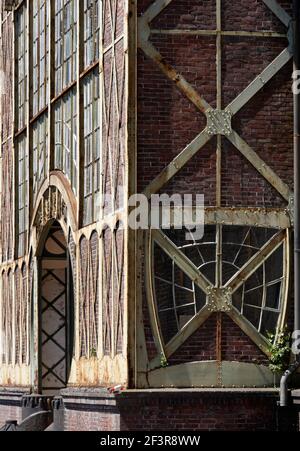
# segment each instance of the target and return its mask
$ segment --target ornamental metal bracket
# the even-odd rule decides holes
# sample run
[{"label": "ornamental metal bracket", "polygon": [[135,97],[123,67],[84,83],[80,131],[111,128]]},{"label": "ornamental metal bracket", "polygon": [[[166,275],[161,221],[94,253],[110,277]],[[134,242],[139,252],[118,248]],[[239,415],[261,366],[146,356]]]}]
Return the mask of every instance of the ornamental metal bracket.
[{"label": "ornamental metal bracket", "polygon": [[226,136],[230,136],[232,133],[232,113],[227,110],[209,109],[206,111],[207,123],[207,129],[208,135],[212,136],[218,134]]},{"label": "ornamental metal bracket", "polygon": [[232,289],[229,287],[222,288],[208,287],[207,305],[208,311],[213,312],[222,312],[227,313],[231,311],[233,306],[232,305]]}]

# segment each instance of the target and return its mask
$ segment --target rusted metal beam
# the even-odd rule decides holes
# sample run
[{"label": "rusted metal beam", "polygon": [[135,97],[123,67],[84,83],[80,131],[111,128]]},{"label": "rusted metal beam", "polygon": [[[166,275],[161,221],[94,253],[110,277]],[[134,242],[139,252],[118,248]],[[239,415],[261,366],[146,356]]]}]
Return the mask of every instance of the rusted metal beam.
[{"label": "rusted metal beam", "polygon": [[233,132],[228,138],[229,140],[241,153],[252,165],[277,191],[286,201],[289,201],[292,193],[288,186],[282,180],[257,154],[234,130]]},{"label": "rusted metal beam", "polygon": [[233,37],[258,37],[281,38],[286,38],[287,36],[286,34],[269,31],[233,31],[211,30],[179,29],[153,29],[153,27],[150,31],[151,34],[156,35],[164,35],[181,36],[185,35],[190,36],[215,36],[219,34],[222,36]]},{"label": "rusted metal beam", "polygon": [[289,215],[286,209],[278,209],[250,208],[236,207],[230,208],[208,207],[205,210],[205,224],[215,224],[217,223],[227,225],[248,225],[248,226],[284,229],[289,228],[291,225]]},{"label": "rusted metal beam", "polygon": [[184,77],[180,74],[170,65],[166,61],[153,45],[148,41],[142,43],[142,48],[145,54],[155,62],[156,62],[159,67],[164,74],[172,81],[176,84],[177,88],[185,94],[185,95],[200,111],[204,113],[207,109],[211,108],[210,106],[201,95],[199,95],[193,87],[186,81]]},{"label": "rusted metal beam", "polygon": [[[257,227],[273,228],[282,230],[291,227],[291,223],[288,211],[283,208],[279,209],[273,208],[247,207],[214,207],[204,207],[204,221],[206,225],[211,224],[233,225],[237,226],[242,225]],[[176,224],[176,218],[182,217],[183,212],[181,207],[175,207],[177,206],[171,208],[170,213],[170,225],[173,226]],[[188,212],[189,216],[195,220],[197,211],[199,207],[185,207],[185,212]]]}]

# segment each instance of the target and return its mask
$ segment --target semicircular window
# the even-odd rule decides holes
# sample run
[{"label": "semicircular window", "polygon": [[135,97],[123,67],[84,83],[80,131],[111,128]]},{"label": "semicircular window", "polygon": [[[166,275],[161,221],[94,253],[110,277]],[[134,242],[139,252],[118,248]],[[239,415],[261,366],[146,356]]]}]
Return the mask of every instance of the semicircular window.
[{"label": "semicircular window", "polygon": [[164,246],[164,241],[154,239],[153,250],[153,277],[154,299],[163,339],[166,344],[185,327],[184,326],[196,315],[200,313],[209,302],[207,292],[196,284],[194,279],[185,268],[180,255],[184,257],[186,264],[199,273],[211,288],[229,288],[232,292],[232,308],[240,313],[262,334],[275,330],[279,320],[283,305],[286,283],[286,269],[285,260],[286,232],[268,228],[243,226],[207,225],[201,240],[194,239],[193,234],[184,229],[180,230],[173,229],[162,231],[171,246]]}]

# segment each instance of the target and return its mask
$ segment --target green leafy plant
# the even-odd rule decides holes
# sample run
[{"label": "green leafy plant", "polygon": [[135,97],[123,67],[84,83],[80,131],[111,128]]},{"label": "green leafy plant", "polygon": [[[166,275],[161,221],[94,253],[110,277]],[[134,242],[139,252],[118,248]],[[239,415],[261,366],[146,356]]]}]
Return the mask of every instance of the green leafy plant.
[{"label": "green leafy plant", "polygon": [[270,343],[269,349],[270,357],[270,361],[269,368],[274,374],[278,374],[284,372],[288,368],[290,360],[291,344],[291,334],[286,326],[284,329],[280,330],[278,334],[268,332],[267,337]]},{"label": "green leafy plant", "polygon": [[169,363],[168,365],[168,361],[166,357],[163,353],[161,353],[161,357],[160,362],[161,367],[164,368],[168,367]]}]

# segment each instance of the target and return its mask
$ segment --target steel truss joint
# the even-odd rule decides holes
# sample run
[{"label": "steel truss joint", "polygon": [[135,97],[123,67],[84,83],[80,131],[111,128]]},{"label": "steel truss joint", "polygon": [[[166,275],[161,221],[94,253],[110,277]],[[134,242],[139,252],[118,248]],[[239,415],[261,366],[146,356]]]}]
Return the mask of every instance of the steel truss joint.
[{"label": "steel truss joint", "polygon": [[208,311],[213,312],[222,312],[227,313],[231,311],[233,306],[232,305],[232,291],[231,287],[217,288],[213,287],[209,287],[208,290],[207,303]]},{"label": "steel truss joint", "polygon": [[209,109],[205,112],[207,119],[207,132],[209,136],[217,135],[218,134],[226,136],[230,136],[232,133],[232,127],[231,123],[232,119],[232,113],[228,110]]}]

